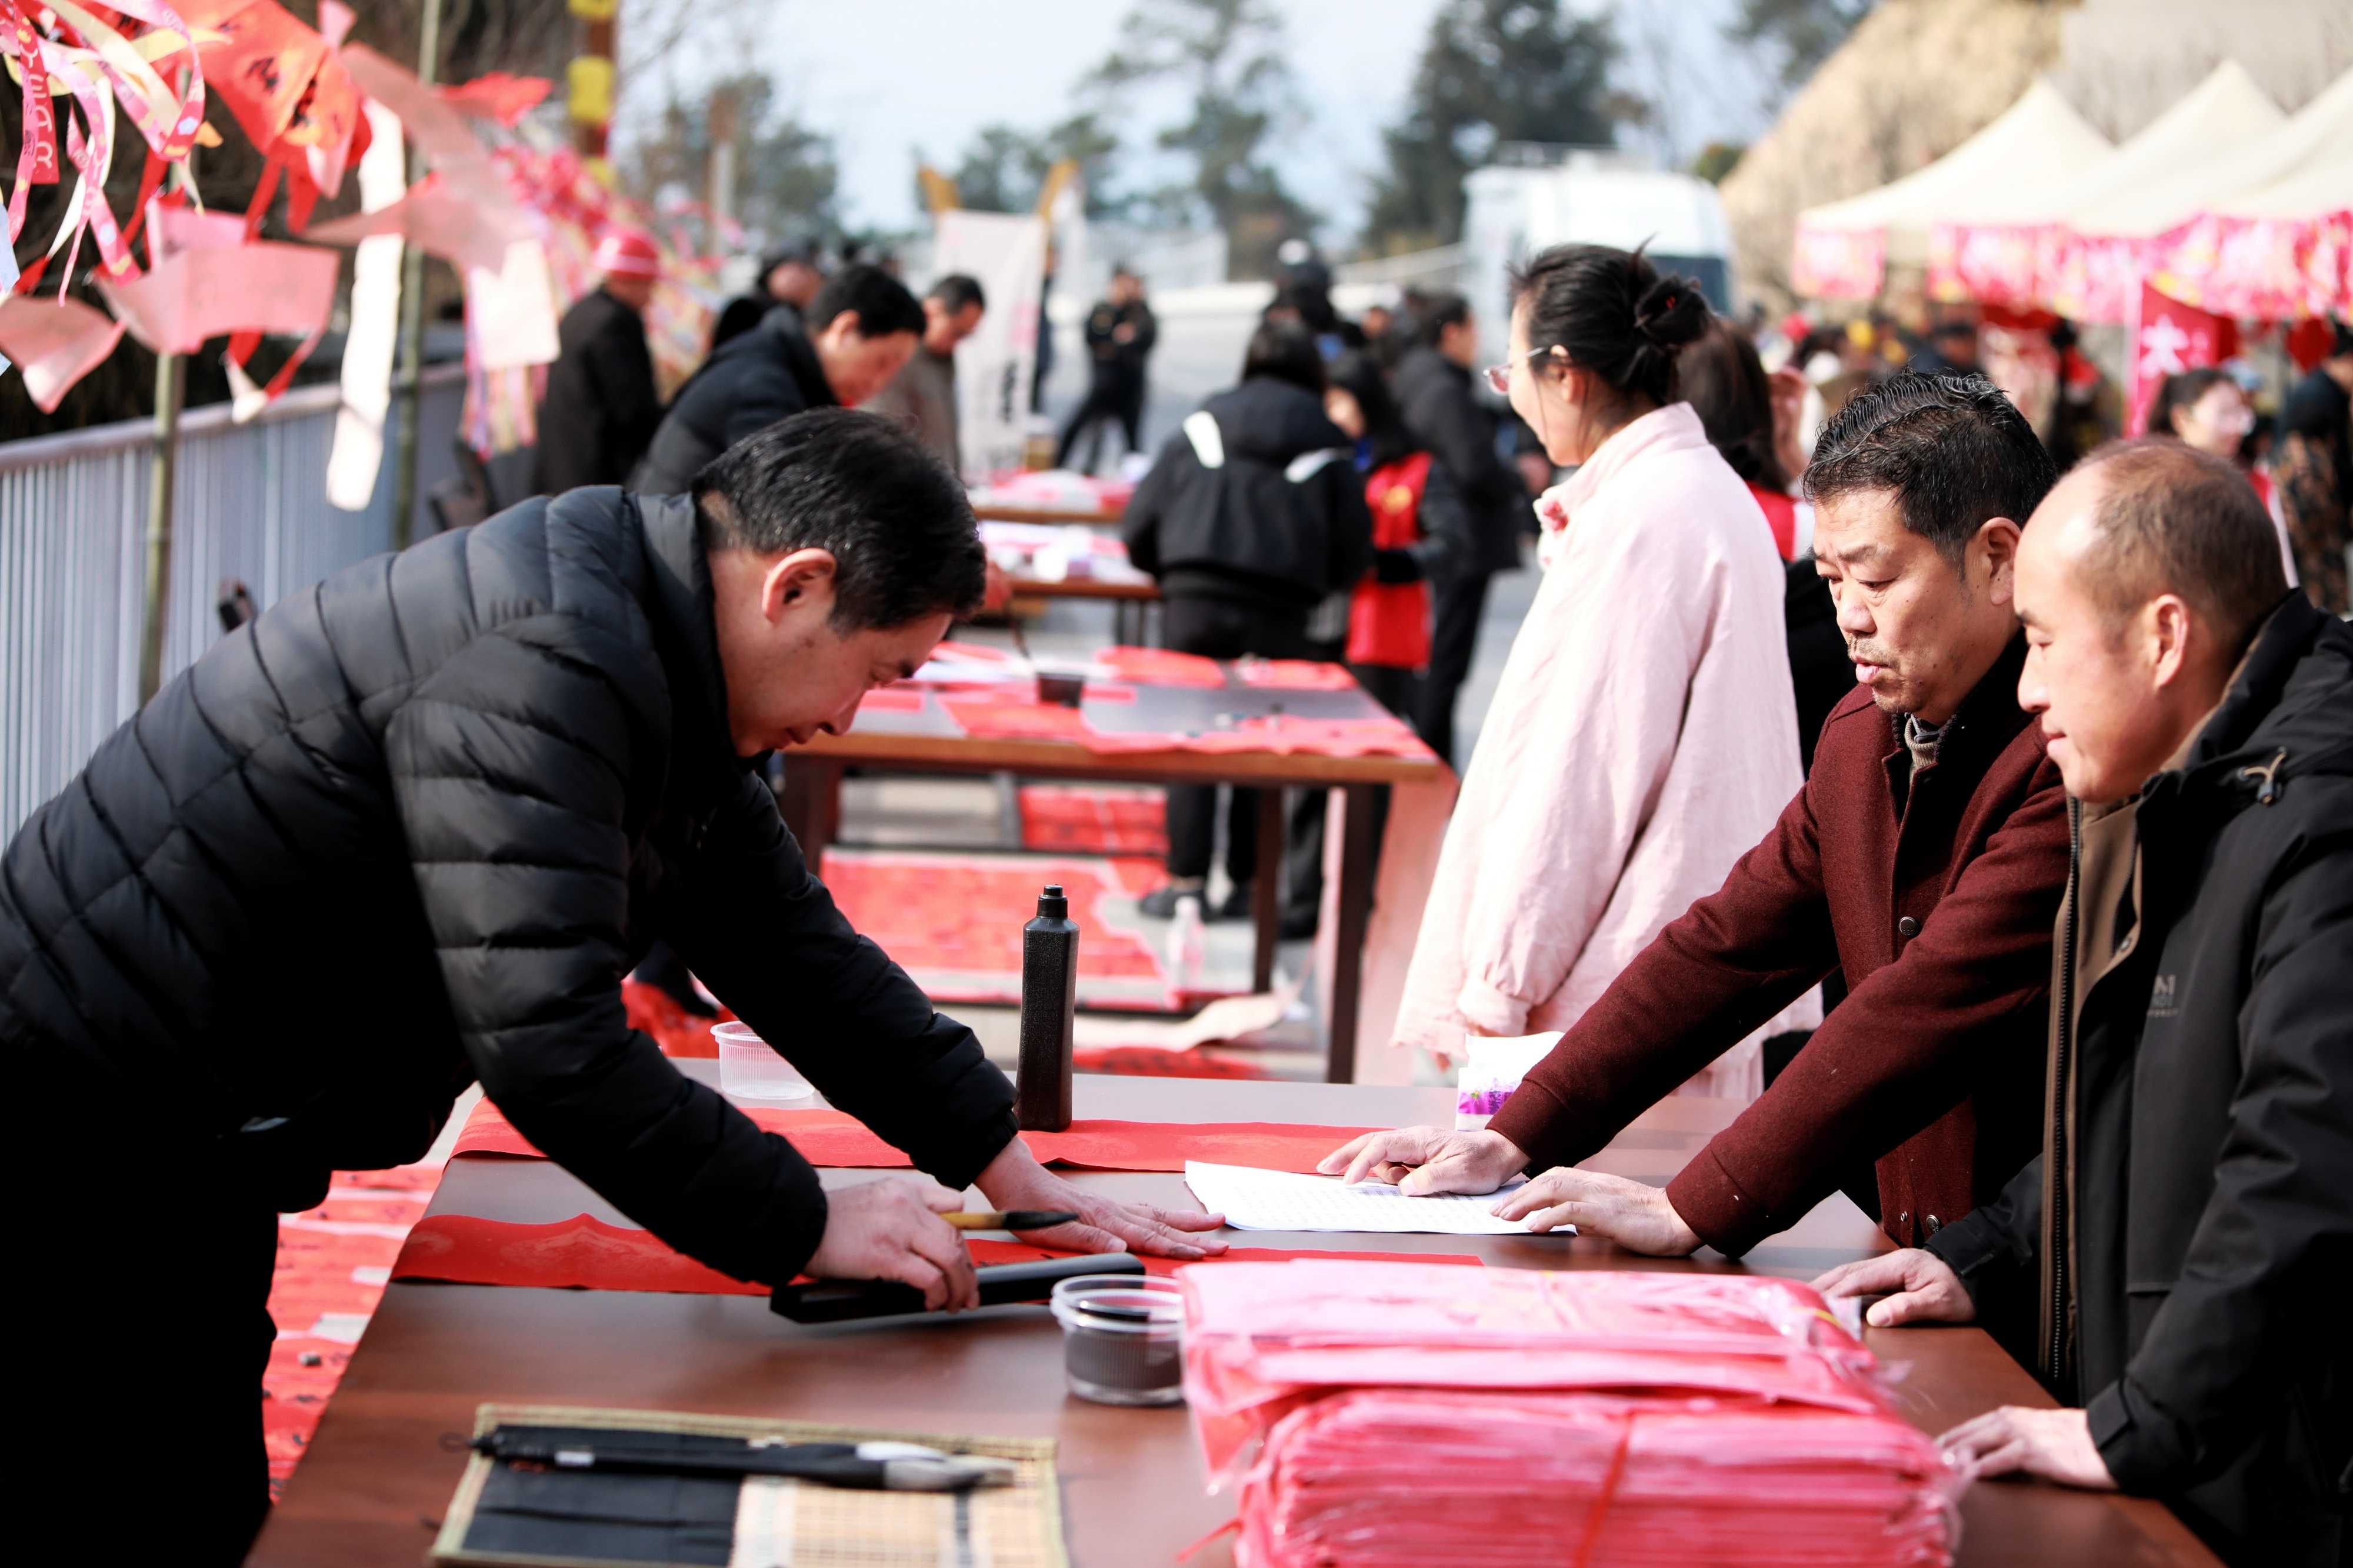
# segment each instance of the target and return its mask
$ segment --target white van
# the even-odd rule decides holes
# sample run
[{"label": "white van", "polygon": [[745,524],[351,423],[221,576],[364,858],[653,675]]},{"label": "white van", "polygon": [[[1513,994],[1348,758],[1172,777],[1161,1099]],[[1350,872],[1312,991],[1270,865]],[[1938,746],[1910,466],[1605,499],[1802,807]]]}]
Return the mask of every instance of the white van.
[{"label": "white van", "polygon": [[1479,323],[1482,363],[1502,363],[1508,352],[1507,269],[1549,246],[1565,243],[1597,243],[1631,249],[1640,245],[1660,268],[1694,278],[1715,310],[1729,314],[1734,298],[1731,235],[1715,185],[1695,176],[1661,172],[1635,155],[1605,149],[1511,147],[1504,150],[1506,161],[1472,173],[1464,181],[1467,202],[1461,286]]}]

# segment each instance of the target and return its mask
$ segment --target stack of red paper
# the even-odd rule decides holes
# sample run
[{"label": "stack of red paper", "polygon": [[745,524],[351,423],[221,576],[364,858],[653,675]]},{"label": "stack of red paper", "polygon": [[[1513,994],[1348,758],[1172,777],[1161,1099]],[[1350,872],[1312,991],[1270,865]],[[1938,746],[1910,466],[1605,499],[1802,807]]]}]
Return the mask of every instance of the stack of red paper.
[{"label": "stack of red paper", "polygon": [[1237,1562],[1249,1568],[1367,1568],[1445,1563],[1942,1564],[1951,1560],[1959,1478],[1942,1465],[1933,1441],[1893,1413],[1868,1352],[1831,1320],[1812,1290],[1786,1280],[1732,1276],[1440,1269],[1405,1265],[1303,1261],[1187,1270],[1186,1387],[1212,1474],[1240,1477]]}]

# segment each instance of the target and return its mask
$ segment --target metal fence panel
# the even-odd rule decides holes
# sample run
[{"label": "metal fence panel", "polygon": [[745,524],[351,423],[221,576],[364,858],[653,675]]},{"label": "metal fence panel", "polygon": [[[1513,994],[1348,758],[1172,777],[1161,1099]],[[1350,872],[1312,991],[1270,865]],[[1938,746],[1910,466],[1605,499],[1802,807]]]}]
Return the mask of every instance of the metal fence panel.
[{"label": "metal fence panel", "polygon": [[[100,742],[136,710],[153,435],[150,422],[135,421],[0,446],[0,843],[73,776]],[[340,399],[334,386],[290,393],[253,422],[237,426],[223,406],[193,410],[181,423],[164,668],[167,682],[220,636],[216,603],[223,578],[242,579],[259,608],[390,546],[395,432],[386,431],[386,458],[368,508],[349,513],[326,503],[325,473]],[[421,395],[417,537],[430,531],[422,497],[455,470],[454,442],[463,394],[462,372],[444,366],[427,371]]]}]

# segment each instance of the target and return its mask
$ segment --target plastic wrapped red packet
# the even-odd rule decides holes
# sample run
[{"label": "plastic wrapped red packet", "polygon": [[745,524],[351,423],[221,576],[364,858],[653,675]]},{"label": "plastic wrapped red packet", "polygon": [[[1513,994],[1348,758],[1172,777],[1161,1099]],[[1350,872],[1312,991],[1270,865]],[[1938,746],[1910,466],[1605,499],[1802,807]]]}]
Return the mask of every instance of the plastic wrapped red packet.
[{"label": "plastic wrapped red packet", "polygon": [[1186,1386],[1208,1468],[1221,1484],[1240,1480],[1239,1562],[1261,1568],[1486,1562],[1935,1563],[1948,1561],[1959,1479],[1941,1465],[1932,1441],[1893,1413],[1869,1352],[1831,1319],[1816,1292],[1791,1281],[1743,1276],[1489,1270],[1473,1277],[1403,1265],[1298,1261],[1182,1273],[1187,1300]]}]

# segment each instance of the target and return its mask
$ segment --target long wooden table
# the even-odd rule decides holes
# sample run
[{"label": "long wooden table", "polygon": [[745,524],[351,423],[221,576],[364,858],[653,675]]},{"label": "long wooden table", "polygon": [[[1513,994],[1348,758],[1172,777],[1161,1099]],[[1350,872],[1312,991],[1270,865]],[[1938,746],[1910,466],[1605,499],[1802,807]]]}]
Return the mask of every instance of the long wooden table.
[{"label": "long wooden table", "polygon": [[[850,732],[819,736],[786,756],[782,804],[785,817],[812,867],[839,833],[841,774],[852,765],[915,773],[1009,773],[1027,777],[1154,784],[1259,786],[1253,988],[1264,992],[1271,984],[1280,918],[1286,818],[1281,791],[1287,787],[1324,788],[1345,795],[1337,896],[1336,957],[1327,1031],[1327,1080],[1344,1083],[1353,1078],[1359,983],[1377,863],[1372,793],[1378,785],[1435,781],[1442,767],[1433,757],[1283,755],[1271,751],[1094,752],[1068,742],[982,739],[965,735],[935,700],[918,711],[861,710]],[[1192,735],[1276,710],[1308,719],[1370,719],[1387,714],[1362,688],[1328,691],[1250,687],[1230,675],[1223,689],[1139,686],[1134,702],[1086,701],[1086,718],[1101,731]]]},{"label": "long wooden table", "polygon": [[[771,1315],[764,1299],[393,1283],[388,1289],[301,1466],[249,1561],[270,1567],[415,1568],[427,1550],[464,1464],[447,1439],[470,1432],[476,1405],[493,1401],[715,1412],[946,1433],[1056,1437],[1071,1558],[1081,1568],[1166,1563],[1230,1518],[1230,1497],[1210,1498],[1185,1408],[1113,1409],[1065,1395],[1059,1330],[1042,1306],[996,1308],[963,1316],[802,1328]],[[1964,1496],[1959,1563],[1979,1568],[1999,1564],[2208,1565],[2215,1559],[2159,1504],[2032,1483],[1990,1482]],[[1734,1265],[1709,1253],[1689,1260],[1644,1259],[1588,1239],[1227,1234],[1238,1246],[1479,1253],[1493,1267],[1749,1270],[1801,1278],[1892,1245],[1841,1195]],[[1080,1116],[1169,1121],[1260,1120],[1338,1125],[1406,1124],[1451,1117],[1448,1091],[1352,1086],[1081,1077],[1075,1100]],[[1980,1331],[1945,1327],[1868,1331],[1870,1346],[1896,1373],[1895,1398],[1907,1418],[1932,1434],[1999,1405],[2049,1405],[2042,1389]],[[554,1164],[467,1157],[452,1162],[430,1211],[544,1223],[583,1213],[629,1223]],[[1733,1113],[1723,1101],[1674,1098],[1648,1112],[1588,1166],[1658,1184],[1680,1167]],[[1080,1184],[1173,1207],[1197,1207],[1176,1175],[1076,1172]],[[1196,1568],[1229,1568],[1222,1537],[1190,1559]],[[873,1172],[827,1172],[828,1186],[871,1178]],[[680,1064],[708,1077],[712,1063]]]}]

